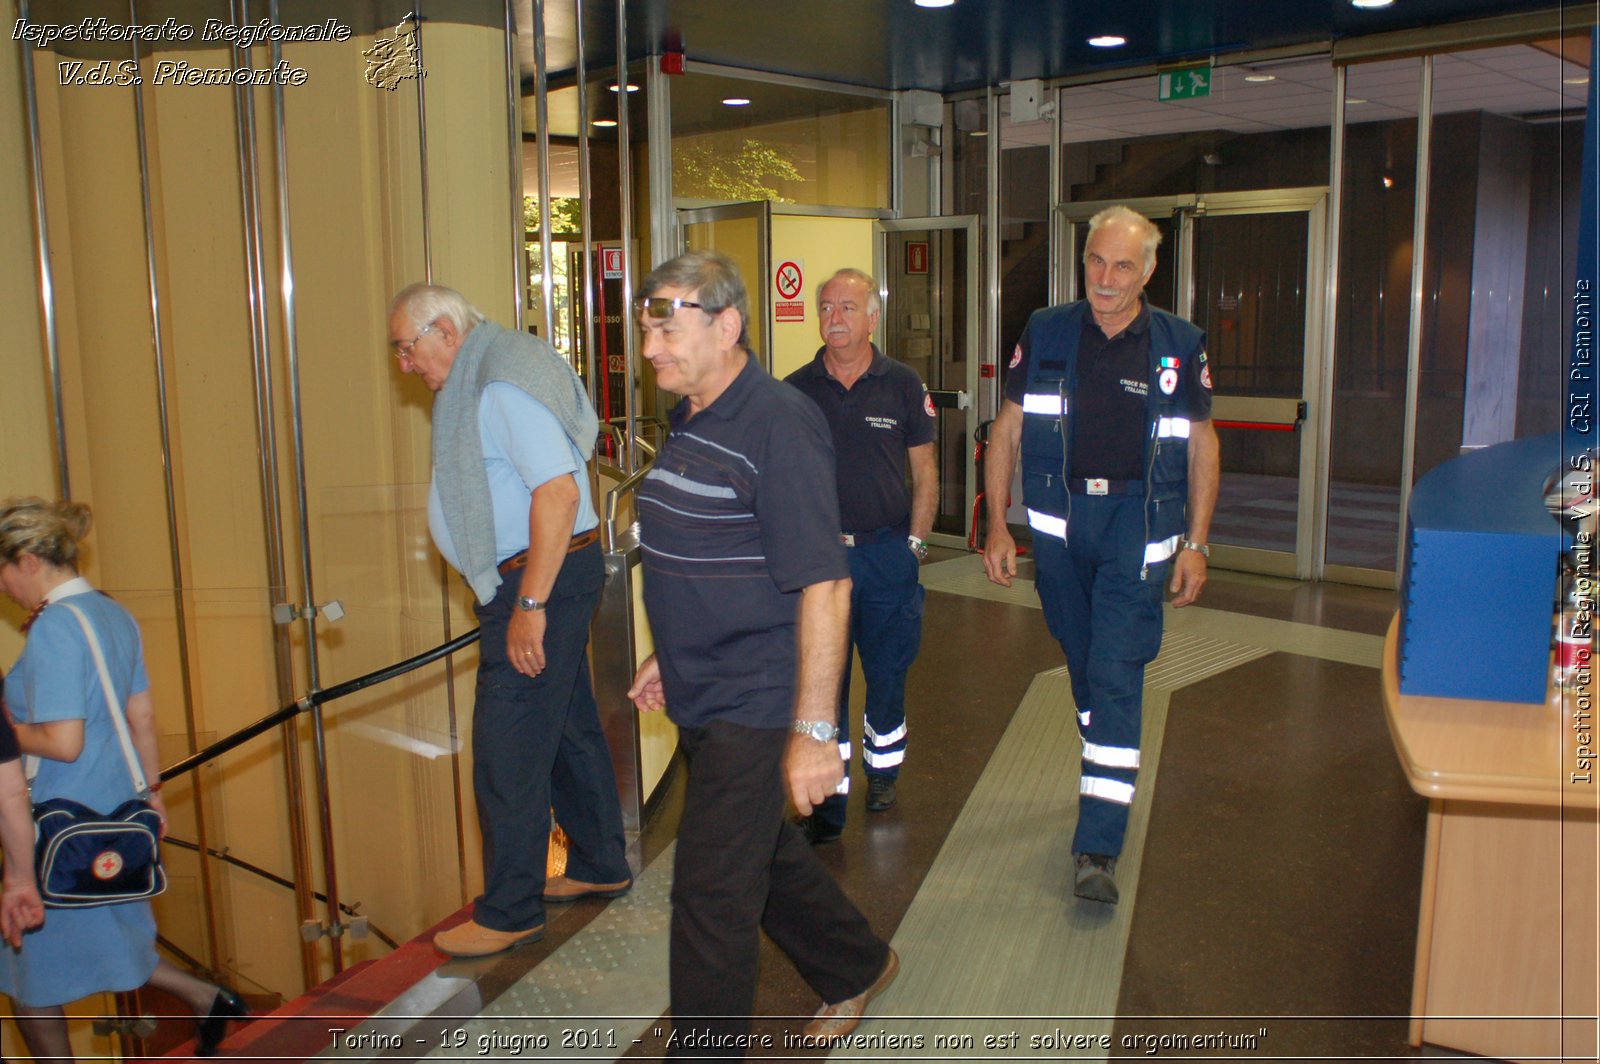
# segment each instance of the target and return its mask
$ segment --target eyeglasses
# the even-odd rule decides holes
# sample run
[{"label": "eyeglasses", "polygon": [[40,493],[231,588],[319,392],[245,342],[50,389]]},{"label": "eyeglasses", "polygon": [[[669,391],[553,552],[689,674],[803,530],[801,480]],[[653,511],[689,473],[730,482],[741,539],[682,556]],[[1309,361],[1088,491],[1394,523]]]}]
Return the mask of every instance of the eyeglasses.
[{"label": "eyeglasses", "polygon": [[679,308],[691,308],[704,310],[708,313],[715,313],[701,303],[678,298],[648,297],[641,297],[636,300],[637,308],[641,314],[654,319],[670,319]]},{"label": "eyeglasses", "polygon": [[417,334],[408,341],[391,341],[391,346],[397,359],[404,360],[409,358],[417,342],[435,327],[436,322],[431,322],[419,330]]}]

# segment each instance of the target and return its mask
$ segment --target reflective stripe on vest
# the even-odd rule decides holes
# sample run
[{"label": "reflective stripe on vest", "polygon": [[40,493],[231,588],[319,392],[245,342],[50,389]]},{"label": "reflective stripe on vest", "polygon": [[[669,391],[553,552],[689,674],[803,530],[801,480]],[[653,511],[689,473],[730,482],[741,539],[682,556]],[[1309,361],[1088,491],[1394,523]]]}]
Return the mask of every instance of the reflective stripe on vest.
[{"label": "reflective stripe on vest", "polygon": [[1138,769],[1140,764],[1140,752],[1138,748],[1114,747],[1085,742],[1083,746],[1082,755],[1083,760],[1105,768]]},{"label": "reflective stripe on vest", "polygon": [[1064,518],[1057,517],[1029,508],[1027,512],[1029,525],[1033,530],[1044,533],[1065,541],[1066,537],[1066,522]]},{"label": "reflective stripe on vest", "polygon": [[1147,544],[1144,557],[1144,565],[1152,565],[1167,560],[1177,552],[1181,538],[1181,534],[1176,534],[1165,539]]},{"label": "reflective stripe on vest", "polygon": [[1080,725],[1085,728],[1090,726],[1091,716],[1091,711],[1087,710],[1082,710],[1077,713]]},{"label": "reflective stripe on vest", "polygon": [[1134,794],[1133,785],[1120,781],[1102,777],[1084,776],[1080,780],[1080,795],[1099,799],[1123,805],[1131,805]]},{"label": "reflective stripe on vest", "polygon": [[1176,437],[1186,439],[1190,437],[1191,420],[1187,418],[1169,417],[1162,417],[1158,419],[1157,432],[1158,437],[1165,438]]},{"label": "reflective stripe on vest", "polygon": [[1024,414],[1032,414],[1052,416],[1058,417],[1062,415],[1065,402],[1063,397],[1057,394],[1024,393],[1022,406]]}]

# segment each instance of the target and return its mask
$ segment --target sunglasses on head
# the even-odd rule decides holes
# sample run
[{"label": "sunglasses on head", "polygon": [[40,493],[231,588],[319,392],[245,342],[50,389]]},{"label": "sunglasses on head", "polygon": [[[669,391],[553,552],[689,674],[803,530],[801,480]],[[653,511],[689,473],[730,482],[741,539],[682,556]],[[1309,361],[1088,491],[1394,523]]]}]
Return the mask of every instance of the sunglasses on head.
[{"label": "sunglasses on head", "polygon": [[704,304],[680,298],[640,297],[636,301],[639,312],[647,317],[655,319],[670,319],[679,308],[705,309],[708,313],[712,313]]}]

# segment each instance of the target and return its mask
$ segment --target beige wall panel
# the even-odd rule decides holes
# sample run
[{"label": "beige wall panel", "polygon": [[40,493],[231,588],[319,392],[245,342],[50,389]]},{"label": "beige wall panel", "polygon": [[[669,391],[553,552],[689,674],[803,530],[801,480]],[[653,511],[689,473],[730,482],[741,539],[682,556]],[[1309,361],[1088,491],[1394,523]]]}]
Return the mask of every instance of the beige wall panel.
[{"label": "beige wall panel", "polygon": [[[774,326],[772,370],[775,377],[782,378],[811,360],[822,343],[816,309],[816,295],[819,285],[840,268],[856,268],[871,274],[873,267],[874,222],[870,219],[812,217],[774,215],[772,219],[772,269],[785,261],[798,261],[804,266],[804,287],[800,296],[805,302],[805,320],[801,322],[776,322]],[[775,305],[779,297],[775,291],[769,294]],[[766,277],[764,283],[771,287],[774,279]]]},{"label": "beige wall panel", "polygon": [[[28,127],[22,89],[21,48],[10,46],[0,48],[0,318],[10,323],[11,342],[0,348],[0,379],[6,380],[6,415],[0,419],[0,497],[15,495],[55,496],[58,482],[54,439],[53,394],[48,377],[47,352],[41,312]],[[0,667],[7,667],[20,653],[23,641],[18,630],[22,615],[8,599],[0,604]]]},{"label": "beige wall panel", "polygon": [[[509,328],[515,326],[516,281],[507,123],[504,34],[480,27],[438,24],[428,26],[425,49],[427,121],[434,279],[460,291],[493,320]],[[520,223],[520,203],[515,214]]]}]

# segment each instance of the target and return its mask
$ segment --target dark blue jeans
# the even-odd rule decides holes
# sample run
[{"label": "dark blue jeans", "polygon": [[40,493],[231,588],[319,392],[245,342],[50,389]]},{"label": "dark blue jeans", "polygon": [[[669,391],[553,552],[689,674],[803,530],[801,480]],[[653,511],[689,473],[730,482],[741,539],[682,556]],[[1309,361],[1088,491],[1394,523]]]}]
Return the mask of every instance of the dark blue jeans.
[{"label": "dark blue jeans", "polygon": [[1121,851],[1138,768],[1144,668],[1159,652],[1163,625],[1162,602],[1165,583],[1170,577],[1170,561],[1151,566],[1141,581],[1145,544],[1143,499],[1135,495],[1092,496],[1072,495],[1067,543],[1043,533],[1034,537],[1037,588],[1049,630],[1065,651],[1083,744],[1078,819],[1072,852],[1118,855]]},{"label": "dark blue jeans", "polygon": [[551,810],[570,839],[567,875],[588,882],[617,882],[629,878],[617,791],[610,752],[601,729],[587,662],[589,628],[604,578],[600,548],[592,545],[567,556],[546,606],[545,669],[534,679],[520,674],[506,661],[506,633],[518,593],[516,574],[504,579],[491,603],[475,607],[481,628],[480,659],[472,733],[474,764],[473,781],[484,845],[484,893],[476,900],[474,918],[485,927],[505,931],[527,930],[545,922],[544,902]]}]

